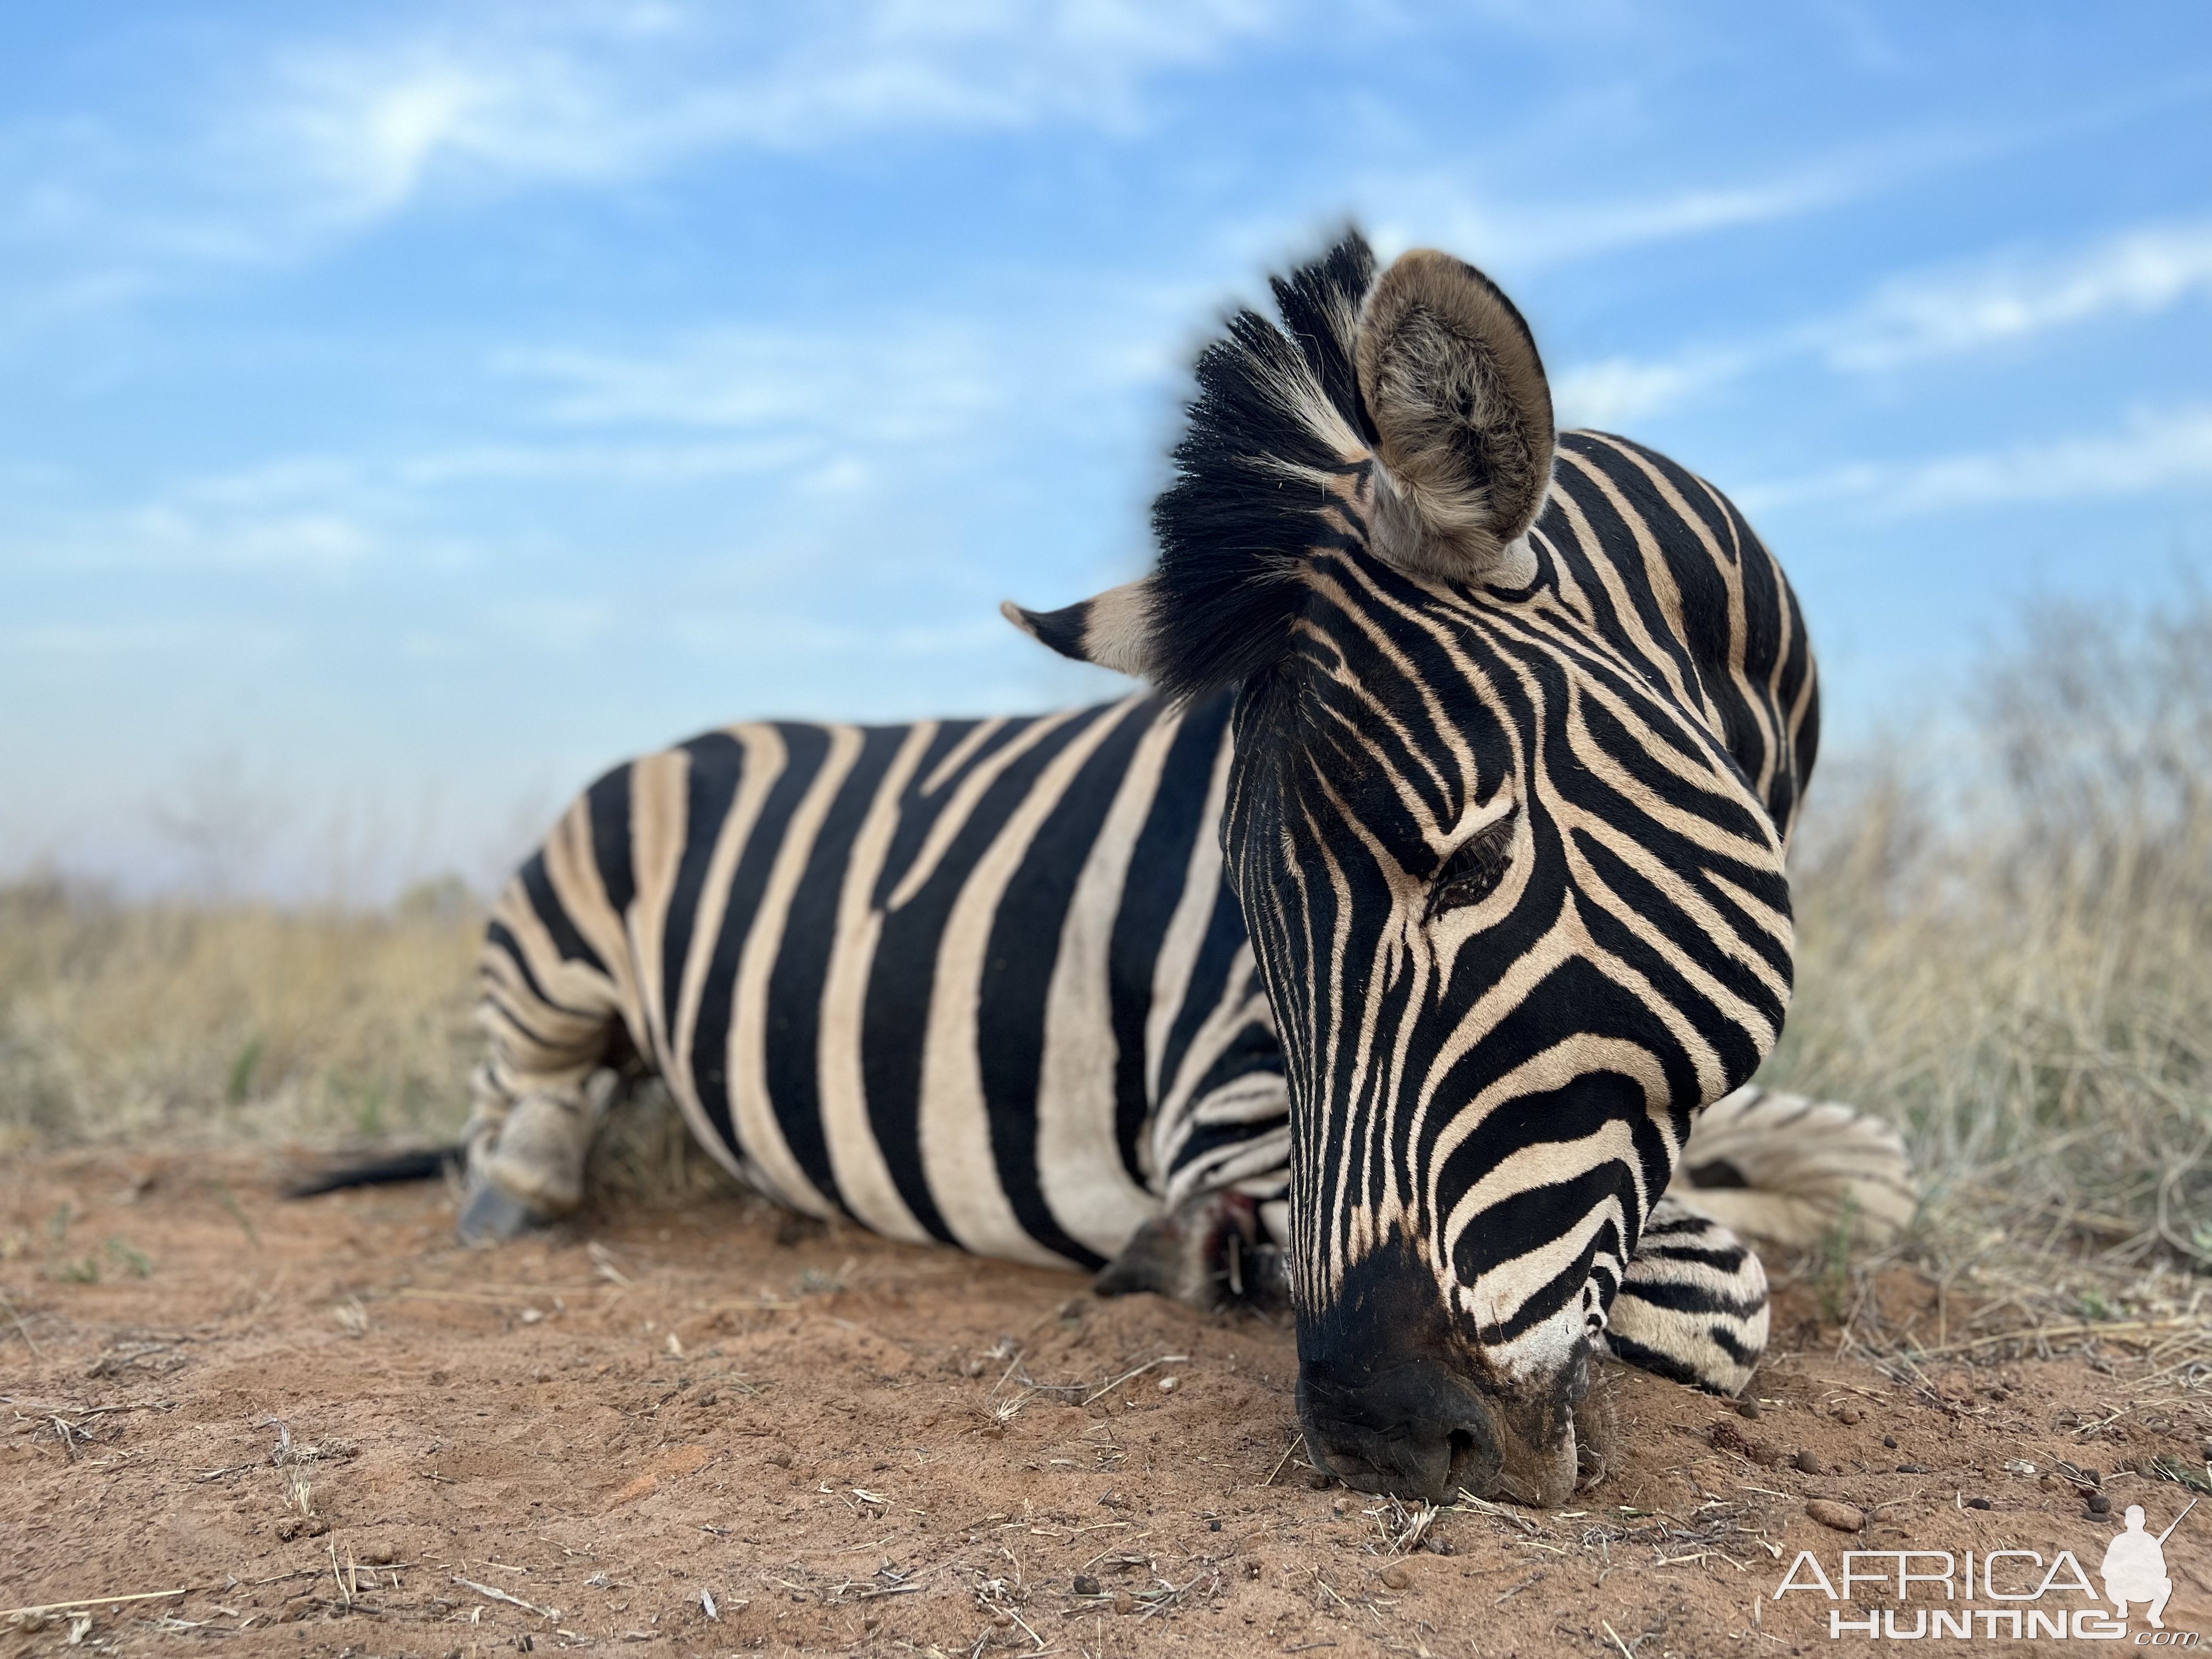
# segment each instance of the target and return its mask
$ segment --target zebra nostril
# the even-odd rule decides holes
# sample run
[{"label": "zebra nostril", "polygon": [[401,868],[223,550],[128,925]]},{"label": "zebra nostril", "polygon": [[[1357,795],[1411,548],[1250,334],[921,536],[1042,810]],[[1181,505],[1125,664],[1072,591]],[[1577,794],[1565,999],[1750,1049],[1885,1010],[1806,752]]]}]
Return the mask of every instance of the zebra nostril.
[{"label": "zebra nostril", "polygon": [[1455,1502],[1462,1491],[1480,1497],[1492,1486],[1501,1465],[1501,1458],[1493,1440],[1488,1434],[1467,1428],[1452,1429],[1446,1440],[1449,1461],[1445,1495],[1437,1502]]}]

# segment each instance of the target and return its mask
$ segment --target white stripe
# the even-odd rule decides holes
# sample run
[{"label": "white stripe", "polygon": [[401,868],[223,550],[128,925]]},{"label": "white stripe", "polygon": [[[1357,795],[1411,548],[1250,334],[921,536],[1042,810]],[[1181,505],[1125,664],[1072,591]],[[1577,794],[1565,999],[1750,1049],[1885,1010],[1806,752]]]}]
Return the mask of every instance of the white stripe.
[{"label": "white stripe", "polygon": [[1135,699],[1104,709],[1048,763],[963,884],[940,939],[925,1049],[920,1130],[925,1177],[949,1231],[961,1246],[975,1253],[1048,1266],[1073,1265],[1028,1236],[998,1182],[977,1046],[981,978],[990,936],[1002,898],[1035,835],[1085,762],[1135,705]]},{"label": "white stripe", "polygon": [[1180,713],[1163,712],[1140,740],[1076,884],[1064,927],[1048,999],[1037,1102],[1037,1160],[1045,1200],[1066,1232],[1103,1256],[1117,1255],[1136,1227],[1159,1212],[1159,1199],[1129,1176],[1120,1153],[1116,1126],[1116,1061],[1111,1004],[1111,941],[1137,841],[1152,809],[1165,760],[1182,723]]},{"label": "white stripe", "polygon": [[849,852],[821,996],[817,1034],[817,1085],[822,1127],[838,1190],[855,1219],[876,1232],[919,1243],[932,1239],[901,1195],[875,1134],[868,1111],[863,1062],[863,1029],[866,995],[886,913],[873,907],[872,899],[896,829],[902,794],[939,726],[925,721],[911,727],[873,796]]},{"label": "white stripe", "polygon": [[729,1097],[738,1137],[751,1161],[791,1207],[826,1218],[836,1212],[833,1201],[816,1188],[789,1148],[776,1116],[767,1077],[768,998],[772,971],[785,935],[789,908],[831,801],[859,755],[863,738],[855,727],[823,727],[830,744],[822,763],[787,826],[740,957],[734,989],[727,1054]]}]

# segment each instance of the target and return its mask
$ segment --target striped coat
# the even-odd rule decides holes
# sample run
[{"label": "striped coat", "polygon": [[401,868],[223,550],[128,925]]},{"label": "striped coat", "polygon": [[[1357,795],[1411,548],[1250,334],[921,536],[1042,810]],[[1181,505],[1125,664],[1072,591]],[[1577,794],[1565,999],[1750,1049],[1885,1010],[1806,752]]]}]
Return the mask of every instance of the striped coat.
[{"label": "striped coat", "polygon": [[1181,708],[1139,696],[1042,716],[878,726],[734,725],[612,770],[580,797],[501,897],[484,947],[483,1017],[494,1040],[480,1117],[496,1124],[509,1103],[538,1097],[577,1113],[587,1073],[625,1047],[663,1076],[699,1139],[734,1174],[794,1209],[1009,1260],[1096,1268],[1165,1205],[1224,1186],[1279,1199],[1287,1157],[1282,1064],[1236,898],[1224,885],[1218,829],[1227,768],[1225,696]]}]

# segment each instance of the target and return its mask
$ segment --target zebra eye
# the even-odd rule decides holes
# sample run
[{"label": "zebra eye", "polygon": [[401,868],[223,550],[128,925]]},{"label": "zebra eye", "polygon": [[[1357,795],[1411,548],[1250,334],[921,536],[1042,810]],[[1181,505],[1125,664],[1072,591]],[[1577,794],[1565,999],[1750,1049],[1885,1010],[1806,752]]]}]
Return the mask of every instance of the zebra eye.
[{"label": "zebra eye", "polygon": [[1510,812],[1481,831],[1449,855],[1433,878],[1424,920],[1432,920],[1448,912],[1479,902],[1497,889],[1510,863],[1510,844],[1516,812]]}]

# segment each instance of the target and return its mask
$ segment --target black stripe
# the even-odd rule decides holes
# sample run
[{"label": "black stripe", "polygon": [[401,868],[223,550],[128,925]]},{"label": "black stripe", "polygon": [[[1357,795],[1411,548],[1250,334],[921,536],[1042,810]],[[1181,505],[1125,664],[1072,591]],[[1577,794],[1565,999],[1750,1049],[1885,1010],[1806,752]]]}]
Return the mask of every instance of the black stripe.
[{"label": "black stripe", "polygon": [[1165,1039],[1158,1066],[1163,1097],[1175,1086],[1191,1044],[1204,1024],[1218,1006],[1229,988],[1229,975],[1248,937],[1243,912],[1235,896],[1225,883],[1219,887],[1181,1004]]},{"label": "black stripe", "polygon": [[1641,1237],[1646,1241],[1684,1234],[1705,1237],[1718,1224],[1703,1215],[1686,1211],[1677,1211],[1671,1218],[1655,1219],[1648,1224]]},{"label": "black stripe", "polygon": [[1753,1185],[1735,1164],[1724,1158],[1716,1158],[1684,1168],[1683,1173],[1692,1188],[1702,1190],[1722,1189],[1747,1189]]},{"label": "black stripe", "polygon": [[[1681,633],[1661,609],[1628,520],[1595,481],[1574,468],[1560,467],[1554,472],[1554,489],[1564,488],[1580,509],[1596,545],[1581,550],[1594,562],[1605,562],[1616,573],[1644,633],[1695,696],[1705,689],[1698,665]],[[1663,520],[1655,525],[1638,506],[1636,493],[1650,495],[1649,481],[1608,443],[1579,434],[1565,434],[1559,447],[1581,458],[1611,483],[1629,502],[1629,510],[1645,520],[1664,558],[1671,540]],[[1615,614],[1607,630],[1615,644],[1632,660],[1647,659],[1644,650],[1631,645],[1629,633]],[[1588,578],[1593,590],[1601,591],[1593,568]],[[1668,561],[1681,580],[1679,558]]]},{"label": "black stripe", "polygon": [[549,1054],[560,1054],[566,1052],[564,1045],[553,1042],[513,1008],[497,987],[488,984],[480,988],[479,995],[481,1002],[490,1006],[529,1042]]},{"label": "black stripe", "polygon": [[1706,1334],[1714,1344],[1740,1364],[1750,1365],[1759,1358],[1760,1351],[1746,1346],[1725,1326],[1715,1324],[1707,1327]]},{"label": "black stripe", "polygon": [[1623,1362],[1679,1383],[1717,1392],[1690,1364],[1624,1337],[1616,1332],[1607,1331],[1607,1341],[1615,1357]]},{"label": "black stripe", "polygon": [[[676,1063],[684,1064],[686,1057],[673,1054],[684,996],[684,975],[714,848],[742,779],[746,757],[744,746],[729,733],[707,733],[680,746],[687,757],[685,828],[676,877],[667,902],[662,941],[663,1033]],[[704,1080],[695,1049],[690,1059],[691,1081],[704,1100]],[[724,1061],[718,1049],[712,1064],[718,1090],[725,1086]],[[726,1109],[717,1126],[733,1150],[739,1151],[729,1133]],[[712,1012],[702,1006],[702,1020]],[[726,1024],[726,1006],[720,1017]]]},{"label": "black stripe", "polygon": [[549,996],[535,976],[522,946],[509,929],[501,922],[495,919],[486,925],[485,948],[499,950],[512,962],[528,991],[539,1003],[562,1014],[582,1020],[599,1017],[594,1014],[574,1008]]},{"label": "black stripe", "polygon": [[574,924],[552,885],[542,849],[532,854],[519,872],[518,878],[540,923],[544,927],[564,961],[581,961],[603,975],[608,975],[605,963]]},{"label": "black stripe", "polygon": [[700,998],[690,1060],[703,1112],[732,1151],[744,1152],[733,1127],[727,1065],[735,979],[769,878],[793,814],[817,773],[828,750],[829,734],[819,726],[778,725],[787,751],[787,762],[773,783],[736,864]]},{"label": "black stripe", "polygon": [[786,1144],[816,1188],[846,1208],[836,1182],[821,1107],[819,1033],[823,991],[836,935],[839,903],[855,837],[908,730],[902,727],[876,727],[864,732],[860,753],[829,807],[794,891],[769,981],[765,1063],[769,1091]]},{"label": "black stripe", "polygon": [[1741,1298],[1709,1286],[1672,1280],[1653,1280],[1638,1276],[1624,1286],[1648,1305],[1671,1312],[1694,1315],[1723,1314],[1747,1319],[1766,1307],[1766,1297]]},{"label": "black stripe", "polygon": [[[1565,1237],[1610,1198],[1621,1200],[1624,1212],[1632,1223],[1636,1214],[1627,1165],[1609,1158],[1564,1179],[1508,1194],[1485,1208],[1455,1240],[1454,1264],[1461,1284],[1469,1285],[1540,1243]],[[1540,1098],[1559,1103],[1571,1098],[1578,1091],[1572,1086]],[[1522,1145],[1532,1144],[1540,1137],[1525,1132],[1519,1139]],[[1575,1275],[1575,1290],[1579,1291],[1587,1268]],[[1465,1185],[1446,1184],[1445,1192],[1465,1191]],[[1594,1237],[1601,1238],[1613,1224],[1608,1221]]]},{"label": "black stripe", "polygon": [[[1730,739],[1736,738],[1743,699],[1730,671],[1735,655],[1735,630],[1725,576],[1697,535],[1700,527],[1723,546],[1733,540],[1726,526],[1699,517],[1694,526],[1665,499],[1650,475],[1656,471],[1693,510],[1705,492],[1686,471],[1642,447],[1622,441],[1626,454],[1595,447],[1583,451],[1613,484],[1649,530],[1675,584],[1681,603],[1681,636],[1700,672],[1698,683],[1721,708]],[[1750,770],[1756,771],[1764,759],[1764,743],[1747,727],[1741,733],[1749,743],[1748,750],[1729,745]],[[1630,574],[1641,572],[1640,558]],[[1632,454],[1650,468],[1637,465]]]},{"label": "black stripe", "polygon": [[[1080,711],[1036,741],[986,788],[927,878],[901,908],[887,912],[863,1007],[862,1066],[872,1127],[901,1195],[921,1226],[948,1243],[952,1236],[927,1184],[920,1136],[922,1073],[938,955],[951,912],[981,858],[1036,786],[1037,779],[1059,752],[1107,710],[1097,708]],[[921,794],[918,778],[901,804],[913,845],[918,848],[930,825],[957,792],[957,777],[930,797]],[[988,748],[994,750],[1035,721],[1016,721]]]},{"label": "black stripe", "polygon": [[1024,720],[1010,720],[994,738],[984,740],[957,771],[925,794],[922,787],[946,757],[981,724],[980,720],[945,721],[927,748],[901,800],[896,823],[871,902],[878,909],[884,908],[921,850],[938,811],[956,791],[961,779],[1030,722]]},{"label": "black stripe", "polygon": [[993,924],[980,986],[976,1036],[980,1076],[990,1126],[991,1147],[1001,1188],[1024,1231],[1044,1247],[1088,1267],[1103,1266],[1104,1258],[1064,1231],[1045,1199],[1037,1158],[1037,1102],[1048,995],[1069,911],[1081,873],[1139,744],[1162,707],[1149,701],[1133,707],[1084,762],[1042,820],[1003,894]]},{"label": "black stripe", "polygon": [[[1585,958],[1563,961],[1435,1085],[1431,1133],[1437,1132],[1488,1085],[1556,1046],[1568,1033],[1559,1015],[1571,1010],[1577,1029],[1635,1041],[1661,1061],[1671,1097],[1693,1098],[1698,1078],[1688,1057],[1646,1002],[1603,975]],[[1437,1175],[1446,1206],[1518,1149],[1541,1142],[1572,1143],[1597,1134],[1617,1123],[1629,1126],[1638,1164],[1664,1178],[1668,1152],[1648,1113],[1644,1084],[1619,1073],[1590,1071],[1557,1090],[1534,1092],[1497,1103],[1454,1150]],[[1641,1225],[1638,1203],[1623,1165],[1607,1164],[1625,1178],[1618,1194],[1632,1224]],[[1532,1240],[1560,1236],[1575,1215],[1563,1211],[1556,1230],[1520,1235]],[[1486,1268],[1517,1252],[1505,1249],[1484,1262]],[[1416,1055],[1414,1075],[1425,1075],[1430,1063]]]},{"label": "black stripe", "polygon": [[1644,1244],[1638,1250],[1638,1260],[1675,1261],[1706,1267],[1725,1274],[1735,1274],[1741,1270],[1747,1253],[1741,1249],[1711,1249],[1683,1245],[1662,1245],[1654,1249],[1650,1243],[1650,1235],[1646,1233]]},{"label": "black stripe", "polygon": [[1151,811],[1137,838],[1109,944],[1109,1006],[1115,1046],[1115,1132],[1123,1166],[1133,1182],[1146,1183],[1141,1139],[1154,1107],[1147,1081],[1146,1041],[1158,961],[1167,932],[1181,899],[1198,836],[1216,832],[1204,813],[1232,698],[1221,692],[1193,705],[1170,747]]},{"label": "black stripe", "polygon": [[596,865],[609,906],[619,919],[626,916],[635,894],[631,846],[631,817],[632,765],[627,763],[602,776],[586,793]]},{"label": "black stripe", "polygon": [[[1210,1066],[1189,1096],[1193,1105],[1230,1084],[1258,1073],[1283,1074],[1284,1062],[1281,1048],[1271,1032],[1256,1022],[1247,1023]],[[1261,1119],[1195,1125],[1176,1154],[1173,1164],[1162,1173],[1162,1179],[1234,1146],[1240,1146],[1271,1131],[1285,1119],[1287,1110]]]},{"label": "black stripe", "polygon": [[[1785,795],[1778,788],[1772,809],[1778,827],[1787,835],[1813,774],[1819,750],[1821,725],[1821,702],[1819,684],[1815,682],[1806,694],[1804,712],[1796,737],[1794,787]],[[1790,615],[1795,627],[1790,658],[1779,695],[1778,718],[1786,723],[1800,688],[1812,671],[1809,648],[1794,594],[1788,594]]]}]

